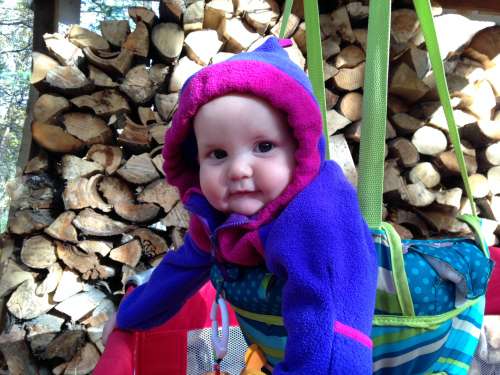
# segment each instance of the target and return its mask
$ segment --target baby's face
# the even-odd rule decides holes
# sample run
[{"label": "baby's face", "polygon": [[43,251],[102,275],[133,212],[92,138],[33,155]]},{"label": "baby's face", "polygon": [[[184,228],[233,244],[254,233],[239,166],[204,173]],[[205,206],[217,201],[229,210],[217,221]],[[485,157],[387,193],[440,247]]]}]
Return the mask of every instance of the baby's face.
[{"label": "baby's face", "polygon": [[248,216],[255,214],[267,203],[279,196],[291,180],[295,165],[294,154],[296,146],[283,115],[264,101],[256,97],[238,94],[231,94],[217,98],[202,106],[194,119],[194,129],[198,148],[201,190],[212,206],[225,213],[236,213]]}]

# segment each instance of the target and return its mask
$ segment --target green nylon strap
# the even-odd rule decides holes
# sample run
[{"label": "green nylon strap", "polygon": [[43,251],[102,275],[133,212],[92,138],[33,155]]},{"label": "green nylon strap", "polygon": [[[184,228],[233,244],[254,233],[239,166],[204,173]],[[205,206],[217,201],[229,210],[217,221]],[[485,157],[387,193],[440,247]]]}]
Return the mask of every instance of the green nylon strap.
[{"label": "green nylon strap", "polygon": [[369,2],[369,15],[367,49],[364,86],[361,139],[360,143],[358,193],[361,210],[368,225],[372,228],[380,228],[382,221],[382,204],[384,169],[384,157],[387,108],[387,93],[388,71],[391,2],[386,0],[378,1]]},{"label": "green nylon strap", "polygon": [[326,142],[326,158],[330,160],[329,143],[329,138],[326,114],[325,87],[323,69],[322,49],[320,27],[318,2],[314,0],[304,0],[304,7],[306,30],[307,57],[308,73],[313,89],[315,95],[320,107],[323,123],[323,130]]},{"label": "green nylon strap", "polygon": [[467,170],[461,146],[458,130],[454,119],[452,107],[450,101],[449,93],[438,43],[429,0],[413,0],[414,4],[425,40],[435,78],[436,85],[441,103],[443,107],[448,126],[449,134],[459,166],[461,175],[464,185],[472,210],[473,215],[477,216],[474,202],[469,182]]},{"label": "green nylon strap", "polygon": [[279,35],[280,38],[284,38],[288,22],[289,16],[290,16],[293,3],[293,0],[286,0],[283,14],[282,18],[282,22],[280,30]]},{"label": "green nylon strap", "polygon": [[[326,141],[326,158],[330,160],[329,145],[329,139],[326,114],[325,87],[324,83],[323,66],[322,49],[319,16],[319,10],[317,1],[311,0],[305,0],[304,5],[306,32],[307,54],[309,81],[310,80],[312,85],[314,94],[319,104],[322,116],[323,126],[323,130]],[[280,31],[280,38],[283,38],[291,11],[294,0],[286,0],[284,9],[282,25]]]}]

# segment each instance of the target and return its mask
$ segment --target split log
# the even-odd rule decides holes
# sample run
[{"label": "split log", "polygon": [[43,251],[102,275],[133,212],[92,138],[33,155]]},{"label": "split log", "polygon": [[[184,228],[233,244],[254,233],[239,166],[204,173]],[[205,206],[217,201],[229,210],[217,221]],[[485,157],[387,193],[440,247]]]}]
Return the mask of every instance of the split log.
[{"label": "split log", "polygon": [[120,84],[120,89],[137,104],[144,104],[150,101],[155,94],[157,87],[151,79],[148,70],[145,65],[138,65],[128,71],[123,82]]},{"label": "split log", "polygon": [[366,64],[362,63],[357,66],[353,68],[345,68],[339,69],[338,73],[332,78],[334,82],[336,87],[341,90],[354,91],[362,87],[364,83],[364,73],[365,65]]},{"label": "split log", "polygon": [[415,166],[419,162],[420,158],[418,151],[414,144],[405,138],[398,137],[388,143],[389,154],[397,158],[398,162],[402,167],[406,168]]},{"label": "split log", "polygon": [[80,96],[72,99],[71,103],[81,109],[91,109],[97,116],[101,116],[107,118],[113,115],[130,112],[130,108],[125,98],[115,90],[111,89],[109,90],[104,90],[96,92],[91,95]]},{"label": "split log", "polygon": [[500,165],[500,141],[489,145],[486,148],[478,150],[477,159],[481,170],[484,171],[490,169],[491,167]]},{"label": "split log", "polygon": [[16,211],[9,219],[9,232],[14,234],[21,235],[25,235],[40,231],[50,225],[54,221],[54,217],[52,217],[50,210],[45,209],[39,210],[32,210],[29,209],[25,210]]},{"label": "split log", "polygon": [[131,229],[132,227],[124,223],[111,219],[105,215],[99,214],[90,208],[86,208],[78,213],[77,217],[73,220],[73,224],[85,234],[105,237],[122,234]]},{"label": "split log", "polygon": [[48,157],[47,153],[45,151],[41,150],[38,155],[33,158],[29,160],[24,170],[24,173],[27,174],[33,173],[36,174],[44,172],[46,172],[49,166]]},{"label": "split log", "polygon": [[85,143],[86,145],[99,144],[106,144],[111,142],[112,133],[111,129],[107,126],[105,121],[98,117],[90,114],[73,112],[62,115],[61,120],[69,134],[74,136]]},{"label": "split log", "polygon": [[399,209],[392,212],[389,218],[391,221],[410,229],[411,233],[416,237],[421,238],[428,238],[430,235],[430,231],[426,222],[415,213],[414,212],[402,209]]},{"label": "split log", "polygon": [[144,153],[140,155],[133,155],[121,168],[117,170],[117,173],[126,180],[132,183],[137,184],[145,184],[150,182],[159,177],[159,175],[151,160],[151,159],[147,153]]},{"label": "split log", "polygon": [[412,135],[419,129],[423,127],[424,122],[414,117],[402,112],[403,113],[398,113],[394,114],[391,118],[394,126],[398,134],[403,136]]},{"label": "split log", "polygon": [[74,295],[63,301],[55,306],[55,309],[69,316],[71,320],[76,322],[85,316],[93,310],[99,303],[99,302],[105,298],[105,294],[97,289],[92,287],[88,292],[84,292]]},{"label": "split log", "polygon": [[114,204],[114,209],[117,214],[122,218],[135,223],[139,223],[148,222],[156,218],[158,215],[160,208],[154,204],[150,203],[138,204],[131,202],[123,201],[123,200]]},{"label": "split log", "polygon": [[248,27],[240,20],[236,18],[228,19],[224,18],[220,23],[218,30],[219,34],[223,36],[226,41],[225,51],[229,52],[238,53],[243,51],[249,48],[252,43],[253,43],[260,37],[258,33],[254,32]]},{"label": "split log", "polygon": [[84,48],[84,52],[85,56],[89,61],[91,63],[104,71],[104,72],[113,76],[124,76],[130,68],[132,63],[134,53],[125,48],[122,48],[119,54],[115,56],[108,58],[104,58],[97,55],[89,48]]},{"label": "split log", "polygon": [[457,187],[458,188],[454,188],[447,190],[441,190],[436,193],[436,200],[437,206],[446,210],[452,214],[456,214],[460,208],[463,191],[462,189]]},{"label": "split log", "polygon": [[99,254],[104,257],[108,255],[112,248],[112,242],[93,240],[83,240],[85,241],[80,241],[77,245],[80,249],[87,253],[92,254]]},{"label": "split log", "polygon": [[131,19],[137,24],[137,23],[142,22],[150,28],[153,26],[157,18],[155,12],[152,10],[148,8],[142,7],[129,7],[128,9],[128,13]]},{"label": "split log", "polygon": [[3,359],[2,363],[8,368],[7,373],[13,374],[37,375],[39,372],[31,354],[29,348],[24,339],[26,333],[24,329],[16,325],[14,325],[11,330],[7,333],[4,332],[0,337],[0,349]]},{"label": "split log", "polygon": [[495,195],[500,194],[500,166],[495,166],[488,170],[487,177],[489,187],[491,191],[491,193]]},{"label": "split log", "polygon": [[345,117],[336,111],[337,110],[332,109],[332,110],[327,111],[327,118],[328,134],[331,135],[344,128],[352,122],[351,120]]},{"label": "split log", "polygon": [[72,155],[64,155],[62,159],[62,176],[65,180],[69,180],[74,179],[81,177],[89,177],[96,174],[103,172],[104,168],[100,164],[82,159]]},{"label": "split log", "polygon": [[351,121],[357,121],[361,119],[362,115],[362,95],[357,92],[351,92],[342,97],[340,101],[340,113],[345,117]]},{"label": "split log", "polygon": [[409,112],[410,108],[408,104],[403,100],[397,96],[392,95],[388,95],[388,105],[389,113],[393,114],[404,113],[405,113]]},{"label": "split log", "polygon": [[409,178],[412,183],[422,182],[426,188],[432,188],[437,186],[441,182],[441,177],[439,173],[431,163],[427,162],[422,162],[415,165],[411,170],[409,174]]},{"label": "split log", "polygon": [[35,121],[44,122],[52,122],[57,116],[66,111],[70,109],[70,103],[66,98],[49,94],[44,94],[39,97],[34,105],[33,112],[33,117]]},{"label": "split log", "polygon": [[69,66],[78,66],[84,60],[84,55],[81,49],[72,43],[68,40],[62,35],[57,33],[51,34],[45,33],[43,37],[45,44],[50,54],[56,58],[62,65]]},{"label": "split log", "polygon": [[280,14],[279,10],[279,6],[275,0],[239,0],[236,9],[236,14],[242,14],[246,22],[256,30],[259,34],[263,35],[273,26],[277,23]]},{"label": "split log", "polygon": [[162,0],[160,3],[160,19],[169,19],[173,17],[175,21],[180,21],[186,9],[186,0]]},{"label": "split log", "polygon": [[8,259],[5,266],[2,268],[2,272],[0,275],[0,298],[2,298],[9,294],[25,281],[29,280],[33,280],[33,275],[25,269],[26,267],[21,268],[14,260]]},{"label": "split log", "polygon": [[167,242],[160,236],[156,234],[150,230],[145,228],[139,228],[131,232],[131,235],[139,239],[143,254],[148,257],[151,258],[155,257],[164,253],[168,250]]},{"label": "split log", "polygon": [[433,128],[429,126],[424,126],[415,131],[412,138],[412,142],[420,154],[427,155],[435,156],[445,151],[447,147],[448,143],[447,139],[443,132],[437,129]]},{"label": "split log", "polygon": [[33,59],[32,67],[33,65],[30,79],[30,83],[36,86],[42,83],[46,79],[47,72],[60,65],[57,61],[50,57],[44,54],[34,51],[32,55],[32,61]]},{"label": "split log", "polygon": [[234,6],[232,0],[212,0],[205,5],[205,11],[203,25],[203,29],[212,29],[217,30],[220,24],[223,19],[233,17],[234,11]]},{"label": "split log", "polygon": [[40,297],[36,295],[35,291],[37,287],[33,279],[28,279],[19,286],[12,294],[7,302],[7,310],[18,319],[25,319],[27,320],[35,318],[51,310],[55,306],[49,300],[48,294],[44,295]]},{"label": "split log", "polygon": [[175,67],[172,75],[170,79],[169,88],[169,92],[179,92],[183,85],[187,80],[191,76],[202,68],[202,66],[197,64],[186,56],[181,58],[178,63]]},{"label": "split log", "polygon": [[47,72],[45,79],[49,86],[56,91],[68,96],[75,96],[82,93],[88,93],[92,91],[93,85],[91,81],[75,66],[57,66]]},{"label": "split log", "polygon": [[80,351],[75,355],[70,362],[66,364],[64,374],[83,375],[88,374],[92,372],[96,366],[99,360],[99,353],[97,349],[94,345],[90,343],[86,343]]},{"label": "split log", "polygon": [[59,358],[68,361],[72,358],[84,344],[85,340],[85,332],[80,329],[75,330],[68,330],[62,333],[55,338],[47,347],[44,354],[44,358],[49,359]]},{"label": "split log", "polygon": [[167,227],[174,227],[176,226],[181,228],[188,229],[189,218],[189,214],[187,210],[186,210],[181,202],[178,202],[168,213],[161,221],[162,224]]},{"label": "split log", "polygon": [[[436,156],[435,162],[438,167],[441,171],[447,175],[459,175],[460,172],[458,164],[455,154],[453,150],[443,152]],[[464,158],[468,174],[472,174],[476,173],[477,169],[477,163],[475,158],[468,155],[464,155]]]},{"label": "split log", "polygon": [[53,238],[63,241],[71,242],[75,243],[78,242],[78,235],[76,229],[72,224],[72,220],[75,218],[76,214],[71,211],[66,211],[59,215],[58,217],[49,227],[45,228],[44,232],[49,235]]},{"label": "split log", "polygon": [[180,26],[174,23],[162,23],[155,26],[152,32],[152,42],[163,61],[169,63],[178,59],[182,49],[184,41],[184,33]]},{"label": "split log", "polygon": [[472,39],[465,53],[467,53],[487,67],[495,64],[497,56],[500,54],[500,26],[494,26],[485,29],[477,33]]},{"label": "split log", "polygon": [[342,37],[342,39],[350,43],[355,43],[355,37],[352,29],[351,24],[347,10],[345,6],[342,6],[335,10],[331,13],[332,25],[333,29]]},{"label": "split log", "polygon": [[404,184],[404,180],[401,174],[400,170],[397,166],[397,159],[387,160],[384,164],[384,185],[383,189],[384,197],[385,198],[396,195],[399,199],[399,192],[402,188]]},{"label": "split log", "polygon": [[114,47],[121,47],[130,32],[129,22],[126,20],[104,20],[106,21],[101,21],[100,26],[102,36]]},{"label": "split log", "polygon": [[81,49],[88,47],[94,50],[109,50],[110,46],[106,39],[100,35],[87,29],[77,25],[72,25],[69,30],[68,35],[69,41],[78,47],[83,48]]},{"label": "split log", "polygon": [[481,80],[476,82],[472,85],[465,86],[462,91],[458,95],[462,98],[461,106],[477,117],[479,120],[487,121],[492,119],[492,114],[496,106],[496,99],[494,91],[489,82],[485,80]]},{"label": "split log", "polygon": [[151,135],[148,127],[146,126],[134,123],[128,116],[124,115],[123,122],[125,125],[119,134],[117,139],[118,143],[122,145],[127,149],[133,152],[142,152],[146,151],[150,148],[152,136]]},{"label": "split log", "polygon": [[139,202],[150,203],[154,203],[158,205],[164,209],[167,214],[180,199],[177,189],[167,184],[164,179],[157,179],[146,186],[142,192],[138,195],[137,199]]},{"label": "split log", "polygon": [[392,74],[389,84],[389,92],[392,94],[397,95],[404,99],[410,103],[414,103],[424,96],[429,91],[429,87],[422,82],[418,77],[415,71],[406,64],[401,62],[396,68]]},{"label": "split log", "polygon": [[62,272],[59,284],[58,285],[53,296],[53,301],[57,303],[61,302],[78,293],[82,292],[84,289],[84,283],[80,279],[79,274],[72,270],[67,268]]},{"label": "split log", "polygon": [[334,67],[334,66],[327,62],[324,62],[323,67],[323,72],[324,80],[327,81],[339,73],[338,69]]},{"label": "split log", "polygon": [[472,143],[476,147],[480,148],[488,145],[495,142],[500,141],[500,121],[478,121],[473,124],[467,125],[459,129],[460,136],[466,139]]},{"label": "split log", "polygon": [[48,268],[57,261],[57,259],[54,244],[44,236],[40,235],[39,235],[25,239],[21,251],[21,259],[24,264],[30,267],[40,269]]},{"label": "split log", "polygon": [[116,146],[112,146],[97,144],[93,144],[89,150],[86,155],[87,159],[94,161],[99,164],[103,167],[106,174],[110,175],[114,173],[119,167],[121,163],[122,159],[122,152],[120,148]]},{"label": "split log", "polygon": [[352,185],[356,187],[358,179],[358,174],[348,145],[346,139],[343,134],[338,134],[330,137],[330,154],[337,163],[341,167],[344,174]]},{"label": "split log", "polygon": [[57,252],[58,258],[71,269],[78,271],[82,276],[82,280],[95,279],[105,279],[113,275],[113,272],[111,268],[101,265],[96,254],[88,253],[80,251],[76,246],[65,243],[56,242]]},{"label": "split log", "polygon": [[185,33],[202,30],[203,29],[205,0],[199,0],[194,2],[187,6],[185,13],[184,11],[183,24],[183,29]]},{"label": "split log", "polygon": [[474,174],[470,176],[469,177],[469,182],[473,198],[483,198],[487,196],[490,192],[490,190],[487,177],[481,174]]},{"label": "split log", "polygon": [[127,265],[131,267],[135,267],[139,261],[142,253],[141,245],[139,240],[133,240],[112,250],[109,255],[110,258],[116,261]]},{"label": "split log", "polygon": [[205,66],[209,64],[211,60],[220,50],[223,44],[219,39],[216,30],[201,30],[192,32],[187,36],[184,42],[186,48],[186,52],[189,58],[190,58],[198,64]]},{"label": "split log", "polygon": [[159,125],[149,128],[150,133],[152,137],[159,145],[163,145],[164,143],[165,136],[167,129],[168,131],[168,126],[162,125]]},{"label": "split log", "polygon": [[420,25],[416,13],[413,9],[398,9],[391,12],[391,36],[396,43],[402,44],[406,44],[412,40],[416,35],[419,30]]},{"label": "split log", "polygon": [[365,61],[365,54],[363,50],[359,47],[355,45],[348,45],[339,52],[335,59],[335,67],[339,69],[344,68],[353,68]]},{"label": "split log", "polygon": [[172,118],[173,114],[177,108],[179,95],[176,93],[166,94],[156,94],[155,99],[155,106],[157,109],[159,114],[164,121],[168,121]]},{"label": "split log", "polygon": [[[122,47],[141,59],[146,59],[149,54],[149,32],[144,22],[137,22],[136,25],[135,30],[127,36],[127,38],[123,44]],[[153,39],[154,41],[154,34]]]},{"label": "split log", "polygon": [[[286,27],[285,26],[284,38],[291,38],[298,29],[301,22],[301,18],[295,13],[291,13],[288,20]],[[278,21],[271,29],[269,33],[279,38],[280,29],[281,31],[281,26],[283,21],[283,17],[281,15]],[[295,5],[301,1],[297,1],[293,4]],[[302,52],[305,53],[305,48],[303,51],[301,47]],[[305,24],[304,29],[305,31]],[[304,46],[305,47],[305,43]]]},{"label": "split log", "polygon": [[327,60],[336,55],[341,51],[340,46],[340,41],[339,39],[332,36],[325,39],[321,41],[322,47],[323,57],[326,61]]},{"label": "split log", "polygon": [[103,201],[98,191],[97,187],[103,175],[94,175],[88,179],[82,177],[71,180],[69,180],[66,187],[63,192],[62,197],[64,205],[67,210],[76,209],[80,209],[90,207],[99,209],[104,212],[110,212],[112,207],[112,206]]},{"label": "split log", "polygon": [[[63,271],[60,265],[57,262],[48,267],[48,272],[46,278],[36,287],[35,294],[40,297],[49,293],[54,292],[57,288],[59,284],[62,277]],[[57,301],[53,299],[53,301]]]},{"label": "split log", "polygon": [[131,202],[135,199],[133,193],[127,184],[121,179],[117,177],[109,176],[104,176],[99,185],[99,189],[102,193],[106,200],[112,205],[114,205],[122,201]]},{"label": "split log", "polygon": [[435,193],[427,189],[423,183],[419,182],[413,184],[403,185],[403,188],[400,190],[401,198],[412,206],[417,207],[424,207],[429,205],[434,202],[435,198]]}]

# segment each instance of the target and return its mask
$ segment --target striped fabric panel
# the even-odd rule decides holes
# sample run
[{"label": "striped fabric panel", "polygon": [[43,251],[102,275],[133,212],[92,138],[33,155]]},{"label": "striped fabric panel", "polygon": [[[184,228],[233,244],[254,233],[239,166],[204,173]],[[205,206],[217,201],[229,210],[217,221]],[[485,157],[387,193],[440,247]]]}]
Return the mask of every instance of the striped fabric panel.
[{"label": "striped fabric panel", "polygon": [[273,325],[269,325],[249,319],[247,319],[237,313],[236,316],[242,332],[248,342],[258,345],[265,355],[269,363],[273,366],[284,359],[285,350],[287,338],[287,333],[284,326]]},{"label": "striped fabric panel", "polygon": [[389,244],[383,231],[379,230],[372,230],[372,236],[374,240],[376,248],[378,264],[379,264],[378,271],[377,290],[375,312],[377,314],[382,314],[401,315],[402,313],[395,286],[393,277]]},{"label": "striped fabric panel", "polygon": [[476,348],[481,327],[484,307],[484,297],[481,300],[451,320],[439,325],[435,330],[404,327],[389,327],[373,326],[372,337],[374,341],[374,364],[373,370],[374,374],[412,374],[444,372],[448,374],[459,375],[466,375]]}]

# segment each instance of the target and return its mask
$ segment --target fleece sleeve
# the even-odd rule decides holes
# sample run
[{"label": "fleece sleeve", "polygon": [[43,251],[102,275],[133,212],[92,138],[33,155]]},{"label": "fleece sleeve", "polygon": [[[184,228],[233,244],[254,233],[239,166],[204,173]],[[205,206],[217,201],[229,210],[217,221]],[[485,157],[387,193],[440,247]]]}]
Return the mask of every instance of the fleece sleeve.
[{"label": "fleece sleeve", "polygon": [[211,255],[199,249],[188,233],[184,240],[184,245],[176,251],[168,252],[161,262],[153,272],[149,281],[135,289],[132,293],[125,298],[120,305],[117,316],[117,326],[122,329],[144,330],[160,325],[169,319],[182,307],[186,300],[196,292],[209,278],[211,262]]},{"label": "fleece sleeve", "polygon": [[[276,365],[273,375],[298,375],[308,374],[327,375],[336,373],[371,374],[371,345],[364,346],[357,341],[338,335],[335,328],[337,322],[356,329],[362,337],[369,337],[373,314],[376,285],[376,261],[374,248],[369,231],[359,211],[355,191],[345,182],[339,182],[339,174],[323,171],[328,179],[316,180],[290,203],[288,208],[277,218],[265,241],[266,260],[269,270],[285,281],[283,292],[282,313],[288,336],[284,360]],[[337,181],[333,186],[330,181]]]}]

